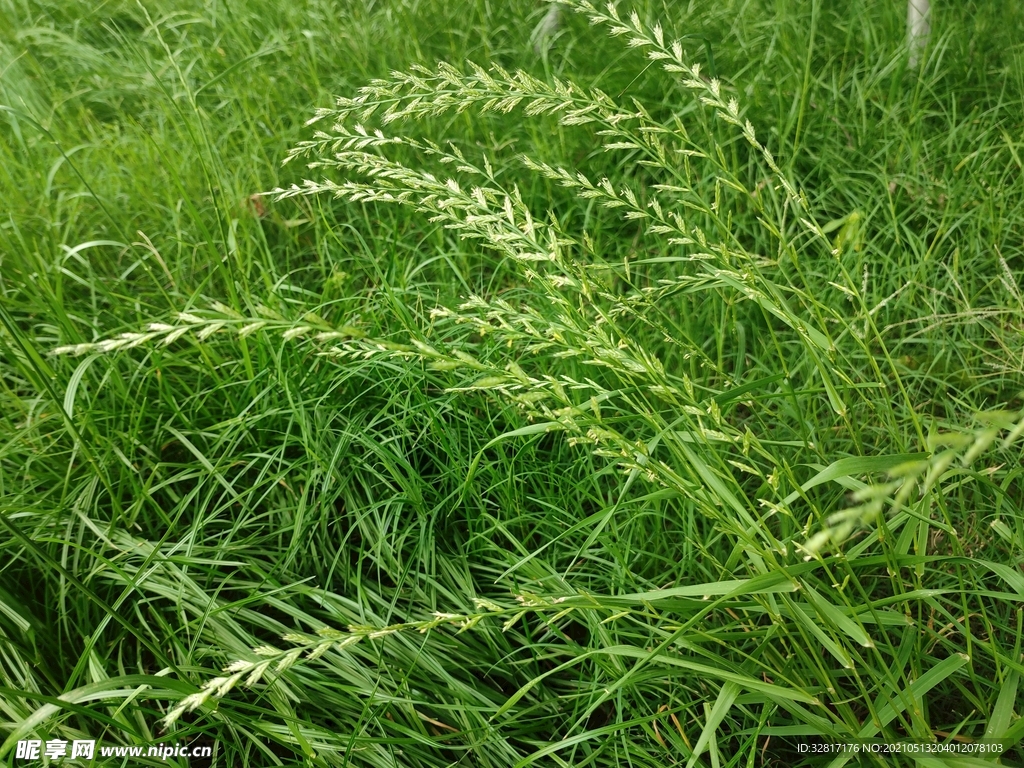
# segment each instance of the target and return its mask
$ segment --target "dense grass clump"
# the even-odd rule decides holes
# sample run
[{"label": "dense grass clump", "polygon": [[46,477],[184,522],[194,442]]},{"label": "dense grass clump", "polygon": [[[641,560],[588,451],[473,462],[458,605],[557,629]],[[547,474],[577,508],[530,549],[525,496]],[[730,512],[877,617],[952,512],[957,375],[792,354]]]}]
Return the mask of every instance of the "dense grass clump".
[{"label": "dense grass clump", "polygon": [[[565,3],[491,5],[278,3],[84,6],[2,1],[0,190],[10,210],[0,229],[0,521],[7,533],[0,583],[3,755],[21,739],[100,739],[104,744],[215,743],[213,764],[234,765],[976,765],[1019,760],[1024,522],[1021,465],[1024,297],[1021,49],[1001,11],[951,7],[933,20],[932,44],[910,70],[899,10],[887,3],[723,3],[710,9]],[[932,752],[824,752],[853,743],[932,745]]]}]

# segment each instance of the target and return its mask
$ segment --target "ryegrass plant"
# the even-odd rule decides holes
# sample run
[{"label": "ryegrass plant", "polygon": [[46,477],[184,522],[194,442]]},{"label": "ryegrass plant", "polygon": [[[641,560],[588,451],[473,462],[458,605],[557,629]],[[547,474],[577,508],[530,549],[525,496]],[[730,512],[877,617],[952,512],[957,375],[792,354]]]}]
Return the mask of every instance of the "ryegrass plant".
[{"label": "ryegrass plant", "polygon": [[[1019,154],[1007,116],[1022,104],[1018,53],[983,59],[1017,85],[999,90],[955,57],[956,45],[997,40],[979,16],[974,37],[957,44],[952,14],[910,76],[898,11],[814,9],[729,7],[656,23],[666,8],[625,13],[575,0],[538,71],[504,65],[515,53],[492,42],[506,29],[523,52],[548,8],[495,23],[481,5],[479,50],[452,35],[449,58],[482,64],[424,66],[419,50],[390,74],[344,70],[356,94],[314,114],[320,133],[300,141],[292,112],[277,113],[317,181],[277,175],[285,146],[277,136],[240,155],[230,132],[254,141],[268,124],[255,108],[224,119],[225,104],[205,101],[249,63],[281,54],[315,69],[327,53],[301,47],[323,31],[271,3],[272,15],[162,16],[119,8],[108,24],[112,52],[43,24],[23,24],[16,44],[94,46],[68,59],[134,85],[136,137],[102,127],[124,104],[78,113],[112,145],[94,171],[60,140],[21,62],[13,62],[8,182],[29,177],[46,140],[60,147],[43,187],[25,184],[4,234],[2,394],[5,402],[1,521],[10,533],[1,592],[6,749],[29,735],[142,743],[218,739],[217,760],[228,764],[507,765],[823,764],[797,745],[858,739],[1017,743],[1024,731],[1015,709],[1021,660],[1020,375],[1020,178],[1001,166]],[[109,169],[119,150],[137,168],[160,157],[166,201],[123,191]],[[210,70],[192,26],[237,47],[237,63]],[[62,167],[75,167],[84,194],[27,211],[50,196]],[[345,26],[368,39],[393,16],[368,9]],[[109,218],[71,247],[68,234],[90,214]],[[577,67],[556,48],[573,35],[588,42]],[[717,80],[693,60],[714,40]],[[146,63],[138,83],[116,57]],[[111,203],[140,207],[138,226]],[[961,765],[945,756],[916,759],[920,765]],[[304,11],[336,25],[326,5]],[[878,765],[913,757],[859,756]],[[26,115],[40,125],[30,148]],[[323,102],[316,75],[302,81]],[[161,141],[143,134],[166,122]],[[587,68],[613,59],[614,73]]]}]

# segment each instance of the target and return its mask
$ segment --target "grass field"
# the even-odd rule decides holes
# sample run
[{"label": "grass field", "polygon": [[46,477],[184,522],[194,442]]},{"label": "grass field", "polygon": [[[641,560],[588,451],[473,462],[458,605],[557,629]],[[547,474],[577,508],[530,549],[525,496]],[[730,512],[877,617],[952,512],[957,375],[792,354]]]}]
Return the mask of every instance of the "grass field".
[{"label": "grass field", "polygon": [[[554,19],[543,2],[238,0],[0,0],[0,757],[16,762],[18,742],[95,739],[106,745],[213,744],[213,759],[96,758],[96,764],[259,766],[943,766],[1020,765],[1024,563],[1024,167],[1024,8],[996,2],[935,3],[931,41],[916,69],[909,69],[901,3],[877,0],[732,0],[592,8],[573,0]],[[826,746],[857,741],[955,746],[961,753],[823,753]]]}]

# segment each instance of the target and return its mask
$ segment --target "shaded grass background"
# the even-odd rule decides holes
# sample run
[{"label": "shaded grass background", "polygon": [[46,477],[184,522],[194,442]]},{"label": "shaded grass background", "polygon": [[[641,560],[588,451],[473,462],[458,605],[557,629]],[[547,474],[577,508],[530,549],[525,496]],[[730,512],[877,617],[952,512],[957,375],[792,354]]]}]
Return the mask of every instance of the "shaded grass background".
[{"label": "shaded grass background", "polygon": [[[625,593],[731,577],[708,567],[723,534],[665,500],[635,493],[593,543],[572,525],[618,500],[623,478],[612,466],[551,434],[488,449],[467,500],[460,494],[470,463],[491,439],[523,424],[517,411],[479,396],[445,392],[449,378],[423,368],[368,362],[337,365],[273,338],[157,348],[111,358],[46,358],[52,346],[92,341],[216,298],[244,311],[263,304],[291,318],[313,307],[330,320],[400,341],[430,328],[429,308],[471,293],[527,295],[506,263],[405,210],[318,200],[272,202],[255,194],[302,179],[303,168],[279,165],[314,109],[395,68],[467,59],[575,79],[623,99],[634,95],[658,116],[687,115],[689,97],[580,18],[567,18],[548,57],[533,55],[529,32],[547,9],[531,3],[49,3],[0,1],[0,199],[0,296],[7,323],[0,335],[0,510],[9,530],[0,578],[4,728],[11,733],[79,734],[132,744],[163,740],[155,721],[204,671],[297,627],[379,622],[464,607],[474,595],[508,596],[511,591]],[[804,446],[788,454],[791,488],[810,477],[807,463],[920,449],[916,427],[961,427],[980,409],[1021,406],[1022,134],[1021,10],[984,2],[937,9],[933,46],[918,77],[905,70],[900,9],[882,2],[801,4],[780,1],[685,7],[648,3],[642,13],[711,39],[718,69],[825,220],[860,215],[841,258],[863,282],[874,316],[914,406],[913,415],[886,392],[862,391],[850,430],[811,386],[782,387],[738,417]],[[611,703],[600,692],[624,673],[619,661],[592,658],[534,688],[507,724],[488,719],[509,695],[568,658],[611,643],[650,644],[651,632],[594,621],[558,631],[528,619],[510,631],[391,638],[386,652],[366,644],[352,659],[294,669],[280,686],[230,698],[191,719],[181,738],[217,738],[221,764],[362,763],[377,765],[509,765],[574,728],[608,733],[560,753],[567,764],[661,764],[687,756],[717,689],[645,670]],[[1005,588],[989,575],[964,565],[930,574],[929,587],[952,590],[892,651],[917,675],[928,654],[970,652],[976,664],[927,704],[934,722],[980,736],[1008,676],[1019,671],[1021,626],[1016,604],[982,596]],[[520,151],[599,176],[650,183],[631,159],[595,151],[594,136],[543,120],[465,115],[433,121],[424,131],[500,157]],[[1022,540],[1019,454],[1008,451],[991,483],[983,475],[946,491],[944,511],[962,534],[955,545],[935,536],[933,551],[1017,564]],[[710,303],[684,314],[687,329],[721,370],[751,379],[775,374],[765,319],[736,304]],[[502,178],[517,179],[534,211],[553,210],[567,230],[586,226],[611,263],[646,247],[635,229],[506,163]],[[748,732],[719,746],[727,765],[796,760],[788,747]],[[810,262],[801,275],[833,307],[844,302],[827,265]],[[722,617],[705,630],[724,644],[767,634]],[[19,730],[39,708],[62,693],[76,701]],[[781,352],[793,382],[807,381],[796,345]],[[784,677],[808,670],[769,653],[766,663]],[[756,179],[753,162],[736,143],[731,161]],[[822,509],[842,503],[843,488],[820,489]],[[737,227],[761,248],[751,208]],[[741,698],[736,721],[769,716]],[[869,577],[862,594],[884,598],[891,586]],[[996,514],[1010,525],[1008,541],[989,532]],[[109,691],[138,691],[123,703]],[[846,720],[868,716],[854,703]]]}]

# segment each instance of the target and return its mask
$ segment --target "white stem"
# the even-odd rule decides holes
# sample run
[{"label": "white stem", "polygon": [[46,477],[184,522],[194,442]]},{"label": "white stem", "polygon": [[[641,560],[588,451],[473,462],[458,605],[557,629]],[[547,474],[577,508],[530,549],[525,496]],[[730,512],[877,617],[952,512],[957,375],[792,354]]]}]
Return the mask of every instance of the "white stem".
[{"label": "white stem", "polygon": [[907,9],[907,24],[908,40],[910,51],[910,59],[909,64],[912,69],[917,67],[920,55],[927,43],[930,32],[930,0],[908,0]]},{"label": "white stem", "polygon": [[535,55],[540,56],[549,49],[554,35],[560,27],[562,8],[560,4],[554,3],[550,7],[547,13],[534,29],[531,35]]}]

